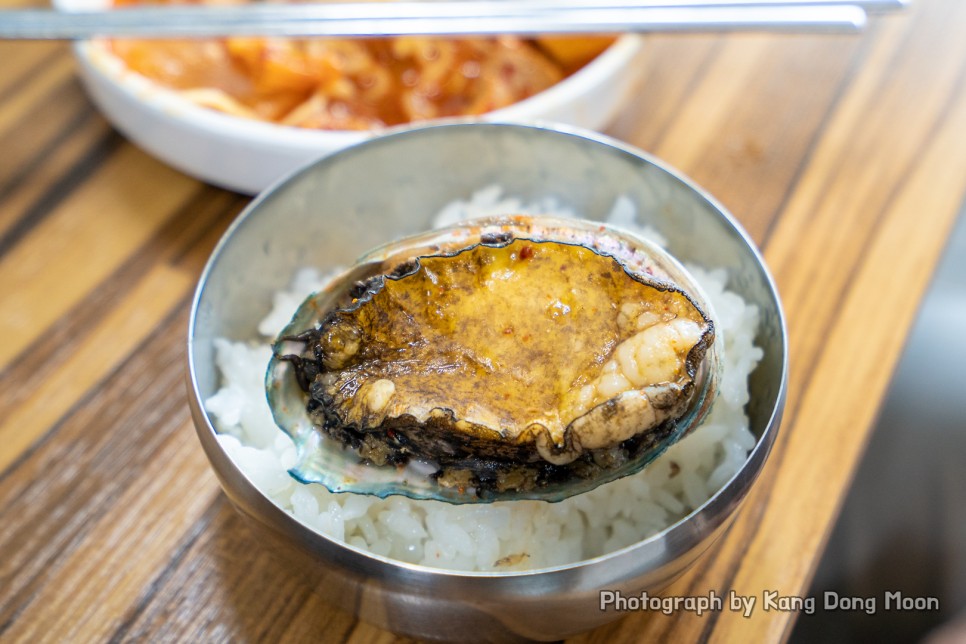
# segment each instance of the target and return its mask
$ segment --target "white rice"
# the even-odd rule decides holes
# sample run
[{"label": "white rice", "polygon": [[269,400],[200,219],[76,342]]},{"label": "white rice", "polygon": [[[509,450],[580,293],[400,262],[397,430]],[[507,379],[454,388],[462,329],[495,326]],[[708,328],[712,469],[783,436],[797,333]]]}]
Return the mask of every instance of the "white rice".
[{"label": "white rice", "polygon": [[[259,326],[260,339],[247,342],[215,341],[217,363],[223,387],[205,403],[220,432],[219,439],[224,449],[243,472],[280,507],[311,528],[358,547],[405,562],[456,570],[514,570],[546,567],[574,562],[631,545],[672,525],[710,498],[741,468],[755,442],[743,409],[749,398],[747,378],[764,353],[752,344],[758,325],[758,310],[727,289],[727,271],[688,266],[715,309],[718,339],[724,342],[722,377],[719,396],[704,424],[639,473],[558,503],[520,501],[456,506],[436,501],[416,501],[397,496],[383,500],[370,496],[331,493],[321,485],[297,483],[287,472],[296,460],[294,444],[274,423],[264,395],[264,373],[271,355],[270,343],[289,320],[302,300],[323,285],[327,279],[313,268],[299,271],[288,291],[276,293],[273,310]],[[449,205],[437,216],[436,225],[444,225],[473,216],[512,213],[551,213],[558,216],[576,216],[550,199],[531,204],[504,195],[497,186],[478,191],[470,200]],[[635,207],[629,199],[618,198],[608,220],[662,243],[660,237],[636,224]]]}]

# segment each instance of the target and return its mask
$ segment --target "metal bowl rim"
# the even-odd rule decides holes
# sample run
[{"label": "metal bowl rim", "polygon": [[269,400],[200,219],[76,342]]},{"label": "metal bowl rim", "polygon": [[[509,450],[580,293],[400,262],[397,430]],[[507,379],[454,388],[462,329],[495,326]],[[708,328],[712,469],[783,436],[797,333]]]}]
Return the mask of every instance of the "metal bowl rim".
[{"label": "metal bowl rim", "polygon": [[[788,342],[786,320],[776,284],[758,248],[745,230],[722,204],[686,175],[653,155],[609,136],[576,127],[557,124],[480,123],[471,119],[448,119],[444,122],[397,128],[382,135],[359,142],[310,162],[282,177],[252,200],[228,227],[212,251],[199,278],[190,309],[187,339],[188,385],[193,402],[202,413],[207,431],[215,439],[218,434],[205,408],[197,380],[193,348],[198,314],[209,276],[215,269],[224,249],[230,244],[236,233],[268,201],[278,197],[284,186],[305,174],[372,146],[391,144],[396,138],[419,136],[424,132],[446,129],[510,128],[569,136],[592,144],[615,149],[626,155],[654,166],[707,202],[738,236],[753,256],[765,280],[768,292],[775,302],[781,340],[781,376],[775,402],[764,429],[738,472],[726,481],[717,492],[687,515],[657,533],[628,546],[598,556],[560,565],[519,571],[460,571],[409,563],[366,551],[312,529],[278,506],[241,471],[230,457],[225,456],[237,473],[279,514],[282,521],[292,521],[316,537],[365,559],[405,570],[411,574],[476,579],[500,579],[525,578],[571,571],[607,562],[638,550],[645,550],[664,540],[674,541],[674,535],[683,534],[685,524],[700,515],[718,518],[718,523],[728,520],[729,516],[722,511],[732,500],[725,498],[728,493],[739,492],[736,504],[741,502],[761,472],[778,432],[786,400],[788,372]],[[197,433],[204,430],[195,422]]]}]

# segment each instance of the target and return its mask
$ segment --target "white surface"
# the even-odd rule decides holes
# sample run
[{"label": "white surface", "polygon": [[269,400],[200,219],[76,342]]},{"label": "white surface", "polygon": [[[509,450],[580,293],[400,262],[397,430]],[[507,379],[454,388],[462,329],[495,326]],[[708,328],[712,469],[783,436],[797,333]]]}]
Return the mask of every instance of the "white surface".
[{"label": "white surface", "polygon": [[[257,193],[287,174],[319,157],[372,136],[380,132],[317,131],[241,119],[195,105],[178,94],[132,72],[100,42],[79,42],[74,49],[86,90],[105,116],[126,136],[154,156],[188,174],[219,186],[246,193]],[[626,35],[583,69],[545,91],[526,100],[483,116],[482,120],[506,122],[558,122],[593,129],[605,128],[626,102],[639,77],[641,66],[637,63],[644,44],[640,36]],[[107,3],[102,0],[54,0],[55,7],[70,11],[103,8]]]},{"label": "white surface", "polygon": [[[356,494],[333,494],[320,485],[299,483],[287,474],[297,461],[295,444],[274,422],[264,394],[264,367],[271,355],[270,343],[283,329],[305,297],[321,290],[336,272],[324,277],[310,268],[298,271],[290,291],[274,293],[274,309],[258,327],[264,336],[249,343],[215,339],[216,357],[222,387],[204,403],[218,427],[221,447],[255,485],[307,527],[370,552],[409,563],[454,570],[524,570],[566,564],[612,552],[660,532],[706,502],[741,469],[756,441],[744,410],[749,397],[748,377],[764,354],[753,342],[759,325],[758,309],[727,289],[728,275],[724,268],[710,271],[692,265],[687,268],[714,308],[718,350],[724,361],[717,400],[700,426],[640,472],[554,504],[529,500],[460,505],[391,496],[383,500]],[[468,200],[447,205],[434,220],[439,226],[457,211],[479,215],[542,210],[549,203],[528,203],[491,185],[476,192]],[[639,226],[633,204],[619,196],[610,213],[634,231],[647,237],[650,229]],[[567,210],[554,215],[575,216]]]}]

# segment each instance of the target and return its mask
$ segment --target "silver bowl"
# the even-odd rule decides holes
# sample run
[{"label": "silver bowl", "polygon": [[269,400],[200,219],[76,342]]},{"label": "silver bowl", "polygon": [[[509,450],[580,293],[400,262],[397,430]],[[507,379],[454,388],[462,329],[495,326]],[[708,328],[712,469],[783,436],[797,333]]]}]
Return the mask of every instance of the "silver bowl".
[{"label": "silver bowl", "polygon": [[[515,125],[448,124],[407,131],[371,140],[317,161],[260,195],[233,224],[215,249],[201,277],[192,307],[188,340],[189,398],[199,439],[227,495],[261,539],[326,598],[371,623],[402,634],[440,640],[555,640],[596,627],[623,615],[598,609],[601,589],[633,595],[658,592],[682,574],[725,531],[762,468],[777,434],[783,409],[787,369],[786,329],[775,285],[752,241],[722,206],[680,174],[638,150],[600,136],[577,131]],[[246,478],[221,448],[202,402],[219,388],[212,347],[214,338],[248,339],[257,337],[256,323],[268,313],[273,292],[286,288],[299,267],[349,265],[364,252],[391,239],[429,229],[433,215],[445,205],[493,183],[527,202],[550,196],[595,220],[607,217],[617,195],[626,195],[637,207],[639,222],[650,224],[668,239],[668,249],[680,260],[730,270],[729,287],[759,307],[761,324],[756,341],[765,356],[750,378],[751,397],[747,409],[757,442],[741,470],[709,501],[666,530],[627,548],[569,565],[522,572],[454,572],[403,563],[362,551],[313,531],[276,506]]]}]

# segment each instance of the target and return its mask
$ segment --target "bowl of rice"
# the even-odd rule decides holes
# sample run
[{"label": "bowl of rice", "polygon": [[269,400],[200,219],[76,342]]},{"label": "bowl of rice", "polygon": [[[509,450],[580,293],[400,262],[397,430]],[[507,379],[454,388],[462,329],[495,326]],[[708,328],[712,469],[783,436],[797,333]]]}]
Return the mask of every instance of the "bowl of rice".
[{"label": "bowl of rice", "polygon": [[[623,613],[600,607],[601,591],[656,594],[683,573],[727,529],[765,462],[782,419],[787,369],[786,330],[776,288],[753,242],[721,206],[689,180],[645,153],[605,137],[578,130],[507,124],[455,123],[410,129],[366,141],[304,167],[257,198],[224,234],[202,275],[192,308],[188,341],[190,403],[199,439],[227,495],[262,541],[328,600],[376,625],[406,635],[437,640],[555,640],[605,624]],[[398,238],[475,217],[499,214],[544,214],[604,221],[660,244],[687,266],[712,305],[723,358],[719,394],[703,423],[641,472],[556,503],[525,500],[463,505],[330,492],[321,485],[299,483],[289,473],[296,455],[292,441],[275,425],[265,397],[264,379],[273,340],[305,297],[368,250]]]},{"label": "bowl of rice", "polygon": [[[254,194],[314,158],[411,122],[473,115],[486,120],[522,122],[560,122],[597,130],[607,126],[630,97],[641,77],[643,40],[639,35],[624,35],[600,52],[595,43],[612,41],[601,37],[559,38],[540,52],[526,39],[478,39],[466,47],[453,39],[409,38],[380,41],[294,41],[283,39],[234,38],[181,41],[94,40],[75,43],[74,51],[80,76],[90,97],[112,124],[150,154],[191,176],[228,189]],[[136,0],[54,0],[58,10],[81,11],[134,4]],[[384,88],[399,115],[377,107],[382,97],[370,99]],[[546,78],[538,78],[549,62],[561,63],[561,74],[551,69]],[[214,0],[189,0],[191,4]]]}]

